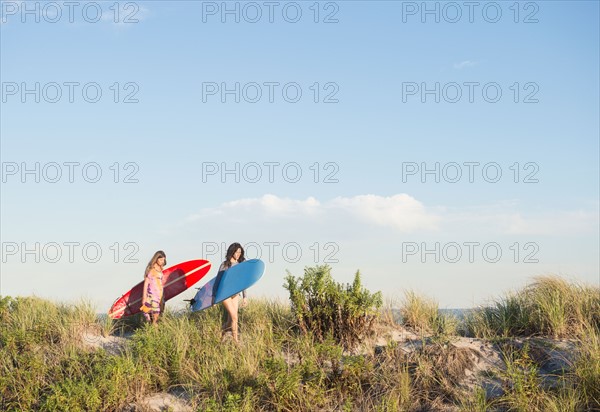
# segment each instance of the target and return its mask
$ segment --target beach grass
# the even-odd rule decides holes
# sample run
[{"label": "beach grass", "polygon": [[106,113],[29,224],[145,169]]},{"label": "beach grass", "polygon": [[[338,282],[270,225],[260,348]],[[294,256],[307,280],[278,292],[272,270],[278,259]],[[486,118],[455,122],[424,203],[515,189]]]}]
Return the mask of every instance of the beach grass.
[{"label": "beach grass", "polygon": [[438,302],[433,299],[423,296],[411,290],[405,292],[405,295],[400,307],[400,313],[403,325],[413,328],[419,332],[438,337],[445,337],[457,334],[458,323],[458,319],[451,314],[440,312]]},{"label": "beach grass", "polygon": [[471,336],[490,339],[496,337],[525,336],[549,336],[555,338],[571,338],[588,335],[589,327],[600,328],[600,303],[599,288],[568,281],[556,276],[543,276],[535,278],[533,282],[522,290],[508,294],[489,305],[470,312],[467,318],[466,327],[467,334]]},{"label": "beach grass", "polygon": [[[0,409],[8,411],[34,410],[47,411],[104,411],[143,410],[143,402],[149,395],[166,392],[180,394],[191,410],[212,411],[575,411],[600,410],[600,288],[551,277],[535,278],[525,289],[502,296],[489,305],[471,310],[464,321],[439,312],[436,301],[409,291],[400,308],[402,320],[397,325],[378,299],[364,301],[377,306],[382,314],[378,321],[387,328],[409,329],[419,338],[406,342],[384,339],[385,343],[348,347],[347,335],[317,333],[298,324],[298,314],[287,301],[253,300],[240,311],[240,345],[220,336],[225,313],[220,305],[198,313],[166,311],[156,328],[137,319],[115,322],[96,316],[94,307],[85,301],[71,306],[34,297],[0,297]],[[488,394],[475,372],[482,356],[469,347],[451,344],[456,339],[488,346],[498,352],[500,367],[486,372],[501,388],[495,395]],[[549,373],[549,357],[560,344],[568,345],[570,356]],[[123,336],[118,351],[109,350],[100,343]],[[358,283],[353,285],[357,295],[370,298]],[[352,285],[337,291],[352,293]],[[475,384],[466,384],[470,377]]]}]

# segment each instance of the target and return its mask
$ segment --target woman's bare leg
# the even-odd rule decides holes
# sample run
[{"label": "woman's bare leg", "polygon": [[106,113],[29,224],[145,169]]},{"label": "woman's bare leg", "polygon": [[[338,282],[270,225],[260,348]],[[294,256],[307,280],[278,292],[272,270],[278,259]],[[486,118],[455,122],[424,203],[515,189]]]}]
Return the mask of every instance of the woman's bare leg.
[{"label": "woman's bare leg", "polygon": [[227,299],[225,299],[222,303],[225,310],[225,320],[223,324],[222,325],[222,337],[223,339],[226,335],[231,329],[231,325],[230,306],[230,298]]},{"label": "woman's bare leg", "polygon": [[238,343],[238,295],[227,299],[222,302],[227,312],[228,316],[228,322],[227,326],[231,328],[233,340]]}]

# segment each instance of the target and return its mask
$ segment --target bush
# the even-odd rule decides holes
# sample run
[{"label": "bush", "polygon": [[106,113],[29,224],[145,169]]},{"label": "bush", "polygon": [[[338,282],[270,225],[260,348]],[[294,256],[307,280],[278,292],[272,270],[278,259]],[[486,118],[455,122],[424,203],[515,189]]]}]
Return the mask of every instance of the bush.
[{"label": "bush", "polygon": [[346,348],[350,348],[361,342],[367,335],[371,334],[382,304],[381,292],[372,294],[361,285],[360,272],[356,272],[353,284],[343,285],[334,281],[331,276],[329,266],[325,265],[305,269],[303,277],[296,278],[288,273],[284,286],[289,292],[293,313],[300,328],[304,333],[311,332],[319,342],[323,342],[329,337]]}]

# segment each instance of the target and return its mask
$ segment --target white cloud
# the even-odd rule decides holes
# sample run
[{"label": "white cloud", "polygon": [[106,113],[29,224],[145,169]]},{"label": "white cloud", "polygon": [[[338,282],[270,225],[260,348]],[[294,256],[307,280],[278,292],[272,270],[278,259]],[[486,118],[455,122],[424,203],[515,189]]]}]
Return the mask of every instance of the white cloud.
[{"label": "white cloud", "polygon": [[506,231],[508,234],[523,235],[569,235],[585,233],[598,233],[599,218],[596,213],[580,211],[565,211],[548,213],[544,213],[537,216],[524,217],[518,213],[511,216],[507,223]]},{"label": "white cloud", "polygon": [[456,225],[462,227],[469,227],[495,234],[504,235],[534,235],[545,236],[589,234],[598,232],[599,220],[597,212],[580,210],[562,211],[547,211],[535,213],[526,213],[516,210],[517,204],[503,203],[497,205],[479,206],[452,212],[446,212],[443,216],[444,226]]},{"label": "white cloud", "polygon": [[468,60],[466,60],[459,63],[456,63],[453,65],[454,69],[460,70],[464,68],[476,66],[479,63],[474,61]]},{"label": "white cloud", "polygon": [[427,212],[422,204],[412,197],[406,194],[399,194],[389,197],[384,197],[370,194],[368,195],[361,195],[349,198],[338,197],[331,201],[330,206],[334,209],[343,210],[366,221],[373,223],[380,226],[390,226],[402,232],[411,232],[421,230],[436,230],[440,218]]},{"label": "white cloud", "polygon": [[266,213],[284,216],[290,216],[298,214],[316,214],[321,206],[320,202],[313,197],[309,197],[305,200],[297,200],[286,198],[281,198],[271,194],[267,194],[260,198],[251,198],[238,200],[225,203],[223,206],[227,208],[235,208],[239,207],[246,208],[258,206],[265,210]]},{"label": "white cloud", "polygon": [[187,221],[195,221],[218,216],[222,218],[228,217],[233,218],[238,215],[243,215],[247,219],[260,218],[298,220],[307,219],[324,224],[328,222],[343,220],[347,225],[358,219],[367,224],[391,228],[401,232],[412,232],[422,230],[436,230],[439,219],[437,215],[427,212],[422,204],[412,197],[406,194],[400,194],[388,197],[379,196],[370,194],[351,197],[339,197],[323,203],[313,197],[309,197],[304,200],[298,200],[280,197],[271,194],[267,194],[259,198],[248,198],[227,202],[216,208],[205,208],[198,213],[188,217]]},{"label": "white cloud", "polygon": [[466,236],[482,234],[497,235],[525,235],[554,236],[598,233],[599,219],[596,212],[580,210],[568,211],[547,211],[536,213],[523,213],[519,208],[518,202],[510,201],[489,205],[475,206],[463,208],[449,208],[441,206],[426,206],[408,194],[398,194],[387,197],[371,194],[335,198],[327,201],[320,201],[313,197],[302,199],[294,199],[267,194],[261,197],[233,200],[212,208],[205,208],[187,218],[186,223],[196,222],[209,223],[213,221],[242,223],[251,221],[272,229],[281,228],[288,230],[304,230],[328,233],[337,228],[344,228],[343,233],[361,232],[384,235],[375,228],[382,228],[392,235],[396,233],[459,233]]}]

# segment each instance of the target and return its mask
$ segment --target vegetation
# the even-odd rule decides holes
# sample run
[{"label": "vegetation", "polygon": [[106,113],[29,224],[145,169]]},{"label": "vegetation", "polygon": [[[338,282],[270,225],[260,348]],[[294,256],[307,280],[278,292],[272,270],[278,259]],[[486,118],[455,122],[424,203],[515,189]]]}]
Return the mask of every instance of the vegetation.
[{"label": "vegetation", "polygon": [[382,305],[382,297],[380,292],[372,294],[361,285],[360,272],[357,272],[352,285],[343,285],[334,281],[328,265],[305,269],[304,277],[296,278],[288,273],[284,287],[289,291],[292,312],[299,327],[305,333],[312,333],[320,343],[329,338],[347,348],[351,348],[373,333],[373,328]]},{"label": "vegetation", "polygon": [[575,283],[570,283],[558,277],[536,277],[534,282],[523,290],[511,294],[495,302],[492,306],[480,308],[471,312],[466,323],[466,332],[468,336],[490,339],[496,337],[523,336],[547,336],[555,338],[563,338],[588,336],[589,329],[600,330],[600,297],[599,288]]},{"label": "vegetation", "polygon": [[401,306],[400,312],[404,326],[410,327],[422,333],[433,334],[434,336],[445,337],[456,334],[458,321],[455,317],[440,312],[438,303],[434,300],[420,296],[413,291],[406,291],[405,298]]},{"label": "vegetation", "polygon": [[[600,289],[565,282],[557,278],[539,278],[524,290],[502,298],[490,306],[474,310],[462,325],[451,316],[440,320],[435,302],[409,291],[401,309],[404,327],[426,337],[405,342],[392,339],[361,353],[356,348],[382,327],[377,319],[382,297],[363,289],[358,273],[353,284],[343,286],[332,281],[329,267],[308,268],[302,278],[287,277],[286,284],[292,303],[255,300],[240,312],[241,345],[219,340],[223,313],[220,305],[198,313],[167,312],[156,329],[134,319],[113,324],[97,319],[94,308],[85,302],[70,306],[32,297],[0,298],[0,410],[105,411],[142,410],[142,402],[149,394],[171,391],[185,394],[186,402],[196,411],[413,411],[436,410],[469,411],[583,411],[600,410]],[[491,347],[499,354],[500,365],[483,376],[475,374],[483,354],[452,342],[461,340]],[[570,357],[556,367],[549,358],[560,345],[568,345]],[[127,337],[116,351],[100,344],[125,333]],[[481,383],[485,378],[499,383],[499,392],[491,395]],[[470,338],[456,335],[457,330]]]}]

